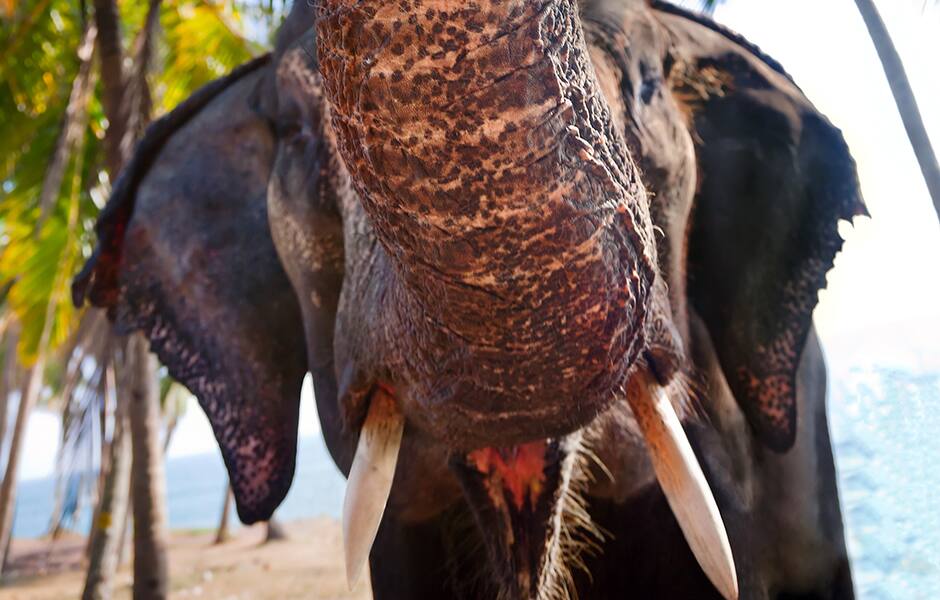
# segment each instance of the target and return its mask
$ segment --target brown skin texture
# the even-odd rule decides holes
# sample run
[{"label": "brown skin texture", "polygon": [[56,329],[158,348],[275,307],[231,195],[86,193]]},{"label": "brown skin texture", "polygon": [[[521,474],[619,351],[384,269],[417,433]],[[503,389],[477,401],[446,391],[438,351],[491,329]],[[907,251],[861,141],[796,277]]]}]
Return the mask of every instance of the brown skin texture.
[{"label": "brown skin texture", "polygon": [[594,76],[574,1],[484,2],[456,10],[448,2],[324,2],[318,26],[317,50],[339,150],[362,200],[343,217],[368,219],[381,248],[374,248],[375,259],[358,261],[389,272],[346,283],[351,295],[381,298],[377,303],[348,307],[354,314],[339,316],[345,336],[378,349],[367,356],[341,355],[361,380],[390,376],[408,420],[455,448],[505,445],[562,434],[584,424],[610,405],[645,342],[644,331],[655,274],[655,255],[645,193]]},{"label": "brown skin texture", "polygon": [[[852,598],[825,412],[825,367],[810,325],[815,293],[839,243],[835,222],[859,212],[854,168],[840,137],[772,60],[729,32],[670,7],[637,0],[482,4],[493,18],[475,21],[476,9],[429,13],[427,4],[363,2],[353,7],[338,1],[294,9],[278,43],[274,67],[261,78],[250,103],[275,140],[266,201],[273,242],[303,315],[260,305],[251,313],[304,336],[326,442],[340,470],[348,470],[364,408],[376,383],[393,385],[408,420],[390,502],[370,559],[376,598],[527,598],[565,587],[583,598],[707,598],[715,595],[690,553],[653,477],[645,449],[619,387],[633,369],[647,369],[660,379],[684,416],[687,430],[726,521],[743,598]],[[576,428],[533,476],[543,492],[519,508],[492,475],[468,468],[468,449],[540,439],[551,449]],[[208,299],[187,323],[205,326],[187,335],[212,339],[223,297]],[[742,366],[787,383],[753,395],[739,380]],[[233,399],[233,405],[275,415],[273,387],[265,395]],[[269,335],[256,332],[227,348],[239,354]],[[117,272],[156,268],[136,257]],[[262,295],[284,291],[283,278],[273,277]],[[161,256],[165,270],[177,267],[172,257]],[[589,520],[607,533],[590,534]]]},{"label": "brown skin texture", "polygon": [[[302,302],[310,369],[313,379],[319,417],[327,446],[341,471],[348,473],[355,448],[356,435],[343,427],[337,393],[336,364],[334,358],[335,325],[342,287],[353,267],[369,257],[359,249],[375,247],[362,243],[369,238],[354,231],[344,243],[344,225],[351,221],[340,217],[341,199],[348,203],[358,202],[344,166],[330,141],[324,113],[328,110],[314,52],[315,34],[309,31],[284,49],[277,63],[274,91],[263,88],[258,92],[271,92],[260,112],[278,129],[276,156],[268,186],[268,211],[271,218],[273,238],[288,275]],[[405,437],[401,461],[408,467],[399,470],[397,487],[390,500],[391,508],[411,520],[426,519],[457,500],[460,492],[456,481],[448,475],[447,466],[450,451],[437,440],[414,432]],[[344,302],[350,303],[348,286]]]}]

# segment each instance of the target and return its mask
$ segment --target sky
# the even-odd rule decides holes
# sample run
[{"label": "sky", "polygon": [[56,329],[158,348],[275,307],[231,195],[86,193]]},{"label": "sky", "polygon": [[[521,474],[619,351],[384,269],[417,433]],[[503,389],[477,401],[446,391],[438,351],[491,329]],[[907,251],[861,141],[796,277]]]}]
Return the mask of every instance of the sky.
[{"label": "sky", "polygon": [[[940,226],[875,52],[853,0],[729,0],[714,13],[718,21],[738,31],[782,63],[811,101],[842,131],[857,163],[863,192],[871,216],[839,228],[847,242],[830,275],[814,317],[832,373],[837,374],[853,367],[874,365],[899,367],[913,371],[940,371]],[[940,7],[931,0],[876,0],[907,70],[933,145],[940,150]],[[30,479],[50,475],[54,466],[59,417],[39,410],[29,424],[20,477]],[[206,418],[193,399],[170,445],[170,457],[218,451]],[[320,432],[308,377],[302,396],[300,435],[315,435]],[[696,8],[699,2],[692,0],[685,4]]]}]

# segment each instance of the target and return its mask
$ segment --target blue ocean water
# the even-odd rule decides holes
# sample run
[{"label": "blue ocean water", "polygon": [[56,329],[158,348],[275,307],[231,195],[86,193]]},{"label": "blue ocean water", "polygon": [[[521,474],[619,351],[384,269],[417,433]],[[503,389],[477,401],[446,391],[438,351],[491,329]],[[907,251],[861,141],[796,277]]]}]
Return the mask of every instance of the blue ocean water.
[{"label": "blue ocean water", "polygon": [[923,600],[940,598],[940,409],[940,373],[917,373],[891,368],[855,368],[837,376],[830,376],[830,397],[829,412],[850,555],[852,559],[856,586],[860,598],[866,600]]},{"label": "blue ocean water", "polygon": [[[174,529],[205,529],[217,527],[227,482],[224,466],[218,452],[169,459],[166,464],[166,476],[170,527]],[[297,469],[291,491],[275,515],[280,521],[325,515],[339,518],[341,510],[345,481],[334,465],[321,438],[317,436],[301,438],[298,445]],[[54,478],[48,478],[22,482],[19,486],[14,531],[15,537],[39,537],[48,532],[53,499]],[[73,529],[87,531],[90,520],[90,509],[86,509]],[[231,522],[238,523],[237,517]]]},{"label": "blue ocean water", "polygon": [[[850,369],[830,375],[830,418],[848,540],[858,595],[863,600],[924,600],[940,597],[940,380],[940,373],[920,374],[897,369],[871,367]],[[166,464],[170,527],[183,529],[212,528],[217,524],[225,482],[224,468],[217,453],[172,459]],[[297,474],[292,490],[277,514],[283,520],[321,515],[340,517],[344,483],[319,437],[308,437],[300,441]],[[46,533],[52,508],[52,479],[25,482],[21,485],[14,532],[17,537],[35,537]],[[79,525],[87,528],[87,513]]]}]

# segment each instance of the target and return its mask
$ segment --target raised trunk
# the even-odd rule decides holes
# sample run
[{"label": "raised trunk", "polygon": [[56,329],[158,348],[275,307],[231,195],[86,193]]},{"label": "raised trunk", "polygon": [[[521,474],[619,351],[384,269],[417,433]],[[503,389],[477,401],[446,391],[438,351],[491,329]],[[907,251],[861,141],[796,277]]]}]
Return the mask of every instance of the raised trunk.
[{"label": "raised trunk", "polygon": [[377,341],[401,358],[406,388],[396,394],[414,418],[443,437],[466,444],[520,440],[564,432],[586,422],[613,400],[643,345],[655,260],[645,192],[599,87],[585,44],[576,0],[493,0],[471,3],[442,0],[390,3],[379,0],[327,0],[318,24],[318,54],[340,150],[378,237],[394,265],[395,279],[387,296],[393,313],[388,337]]},{"label": "raised trunk", "polygon": [[902,62],[888,31],[875,5],[873,0],[856,0],[856,4],[863,18],[881,62],[903,123],[914,152],[918,161],[939,220],[940,218],[940,168],[924,124],[912,89]]},{"label": "raised trunk", "polygon": [[90,558],[81,600],[106,600],[112,597],[114,579],[114,575],[117,570],[122,539],[122,529],[126,523],[131,461],[131,443],[128,429],[124,398],[119,394],[114,419],[114,431],[110,445],[109,468],[104,480],[91,534]]},{"label": "raised trunk", "polygon": [[168,593],[167,540],[167,517],[164,476],[159,431],[159,396],[156,361],[148,352],[146,340],[139,334],[134,334],[127,341],[127,352],[125,370],[128,377],[127,396],[129,421],[132,437],[132,479],[131,484],[134,521],[134,577],[133,596],[135,600],[165,599]]},{"label": "raised trunk", "polygon": [[20,457],[29,417],[41,391],[45,361],[45,356],[41,351],[39,356],[29,372],[20,400],[9,451],[7,466],[0,489],[0,554],[0,564],[5,564],[7,552],[12,535],[13,517],[15,505],[16,487]]}]

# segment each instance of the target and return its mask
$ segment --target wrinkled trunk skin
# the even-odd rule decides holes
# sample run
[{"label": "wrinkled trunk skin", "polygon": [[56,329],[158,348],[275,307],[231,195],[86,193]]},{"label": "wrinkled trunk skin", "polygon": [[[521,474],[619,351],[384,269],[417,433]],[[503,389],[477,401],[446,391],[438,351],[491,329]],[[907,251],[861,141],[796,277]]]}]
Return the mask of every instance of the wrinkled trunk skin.
[{"label": "wrinkled trunk skin", "polygon": [[389,372],[409,419],[454,446],[468,448],[559,435],[584,424],[619,396],[618,390],[644,344],[644,329],[654,277],[655,256],[645,192],[599,88],[586,48],[575,0],[453,2],[430,0],[410,2],[328,0],[318,23],[318,52],[338,147],[393,271],[376,295],[384,314],[340,318],[347,337],[369,342],[384,353],[373,364],[338,347],[341,374],[344,361],[377,378]]},{"label": "wrinkled trunk skin", "polygon": [[119,401],[115,416],[114,434],[110,446],[109,468],[104,481],[95,520],[93,524],[89,564],[81,600],[106,600],[112,597],[114,578],[120,556],[120,546],[123,540],[123,529],[126,525],[131,461],[131,446],[130,433],[127,429],[126,410],[118,395]]},{"label": "wrinkled trunk skin", "polygon": [[167,513],[164,475],[159,437],[159,415],[156,361],[149,353],[146,340],[139,334],[134,334],[127,340],[127,368],[128,384],[126,388],[133,455],[131,484],[134,521],[134,573],[133,596],[134,600],[154,600],[168,598],[167,534]]}]

